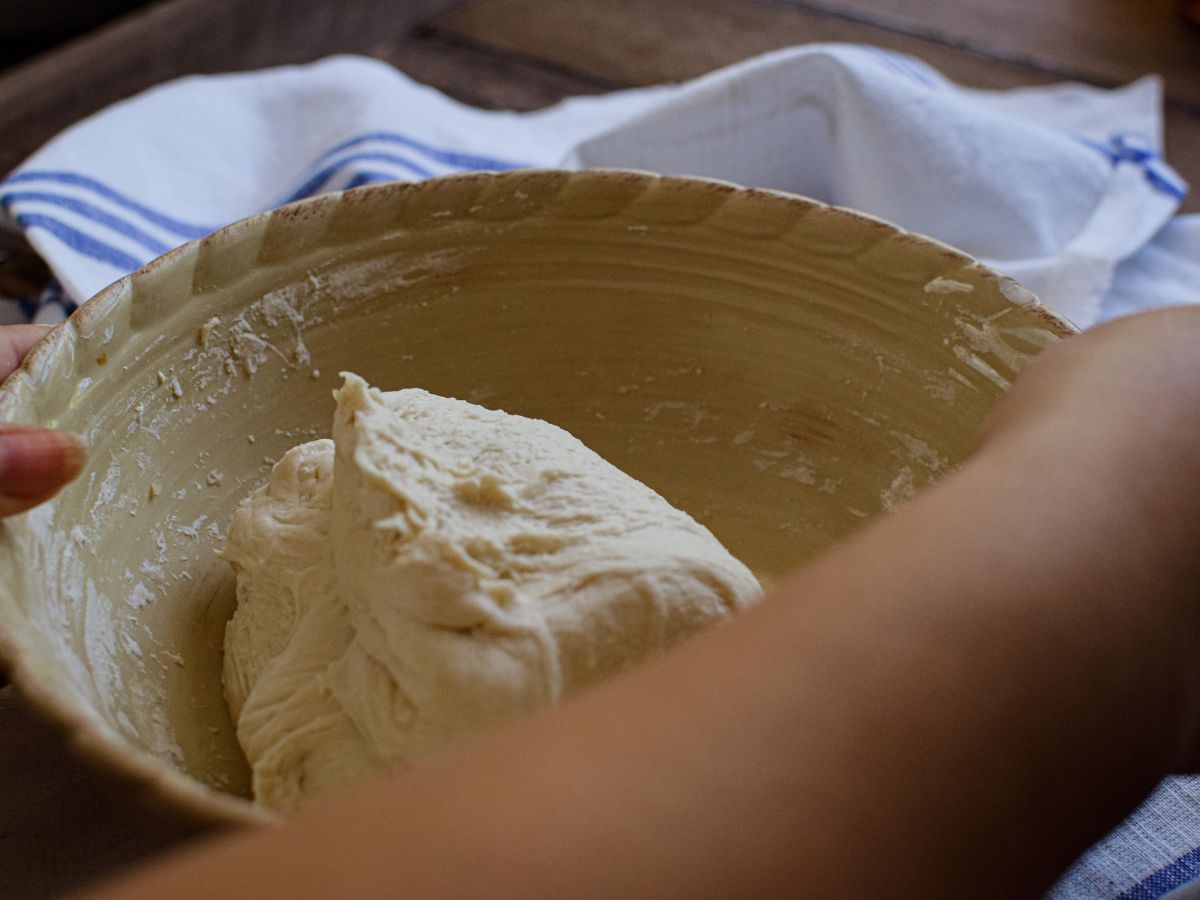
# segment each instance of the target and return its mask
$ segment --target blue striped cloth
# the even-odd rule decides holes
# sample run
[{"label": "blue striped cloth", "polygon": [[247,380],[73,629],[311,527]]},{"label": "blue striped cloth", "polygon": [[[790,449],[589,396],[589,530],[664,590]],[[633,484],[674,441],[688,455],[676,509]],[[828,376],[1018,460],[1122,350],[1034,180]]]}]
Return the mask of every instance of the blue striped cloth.
[{"label": "blue striped cloth", "polygon": [[[182,79],[116,105],[64,132],[0,183],[0,214],[9,226],[23,230],[57,275],[59,284],[44,297],[0,304],[0,321],[52,320],[115,279],[173,247],[228,222],[311,194],[393,179],[413,180],[467,170],[501,170],[527,166],[619,166],[701,175],[798,192],[872,213],[955,244],[1009,273],[1081,326],[1126,309],[1125,270],[1135,271],[1140,308],[1182,296],[1198,271],[1194,220],[1172,220],[1186,187],[1161,156],[1161,85],[1151,77],[1114,92],[1072,85],[1004,92],[964,90],[918,60],[869,46],[815,45],[772,53],[684,84],[570,100],[547,110],[523,115],[469,109],[375,61],[351,57],[256,73]],[[1170,222],[1174,234],[1168,243],[1156,239]]]},{"label": "blue striped cloth", "polygon": [[[0,299],[0,321],[57,321],[83,299],[167,250],[229,222],[301,197],[388,180],[413,180],[469,170],[503,170],[529,166],[613,166],[705,176],[800,193],[863,210],[949,242],[1009,273],[1081,326],[1136,310],[1196,300],[1200,283],[1200,216],[1176,216],[1187,186],[1162,158],[1161,88],[1153,77],[1112,92],[1074,85],[996,92],[964,89],[914,58],[866,46],[812,45],[772,53],[683,84],[570,100],[544,111],[525,114],[481,111],[462,106],[374,60],[342,56],[307,66],[176,81],[109,108],[60,135],[0,183],[0,211],[7,226],[23,231],[58,279],[42,297]],[[1066,872],[1050,896],[1152,899],[1200,875],[1200,778],[1169,778],[1139,811]]]}]

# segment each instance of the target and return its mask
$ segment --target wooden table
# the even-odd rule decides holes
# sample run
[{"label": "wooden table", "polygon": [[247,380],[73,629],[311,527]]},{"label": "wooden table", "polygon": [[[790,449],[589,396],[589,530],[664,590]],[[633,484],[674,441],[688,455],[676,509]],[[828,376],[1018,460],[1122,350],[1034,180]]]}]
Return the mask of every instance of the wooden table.
[{"label": "wooden table", "polygon": [[[918,56],[965,85],[999,88],[1074,80],[1110,87],[1156,71],[1165,81],[1167,158],[1200,189],[1200,28],[1184,23],[1177,0],[464,0],[343,0],[321,4],[281,0],[160,0],[0,75],[0,170],[7,171],[54,134],[91,112],[161,81],[188,73],[236,70],[310,60],[339,51],[372,54],[465,102],[489,108],[534,109],[570,95],[683,79],[770,49],[812,41],[868,42]],[[13,871],[39,869],[25,896],[40,896],[154,850],[162,841],[104,795],[43,729],[31,722],[7,690],[0,691],[0,895],[6,895]],[[46,277],[39,263],[11,237],[0,241],[0,294],[21,293]],[[1185,211],[1200,211],[1200,190],[1185,202]],[[36,765],[42,776],[21,780]]]},{"label": "wooden table", "polygon": [[[1071,80],[1112,87],[1153,72],[1165,82],[1167,158],[1197,190],[1184,201],[1183,212],[1200,211],[1200,26],[1185,21],[1181,0],[457,0],[345,0],[298,4],[293,0],[160,0],[0,75],[0,172],[9,170],[53,135],[84,116],[157,83],[187,73],[228,71],[307,61],[336,52],[365,53],[392,62],[408,74],[466,102],[488,108],[535,109],[567,96],[684,79],[771,49],[813,41],[866,42],[917,55],[960,83],[998,89]],[[29,292],[47,277],[43,268],[10,236],[0,235],[0,296]]]},{"label": "wooden table", "polygon": [[[813,41],[867,42],[914,54],[966,85],[1000,88],[1072,80],[1112,87],[1151,72],[1165,78],[1168,158],[1186,178],[1200,187],[1200,28],[1184,21],[1180,0],[463,0],[328,0],[324,4],[277,0],[162,0],[0,76],[0,170],[7,171],[50,136],[86,114],[166,79],[190,72],[226,71],[309,60],[335,52],[361,52],[388,60],[412,76],[469,103],[490,108],[533,109],[570,95],[687,78],[773,48]],[[1200,211],[1200,191],[1185,206]]]}]

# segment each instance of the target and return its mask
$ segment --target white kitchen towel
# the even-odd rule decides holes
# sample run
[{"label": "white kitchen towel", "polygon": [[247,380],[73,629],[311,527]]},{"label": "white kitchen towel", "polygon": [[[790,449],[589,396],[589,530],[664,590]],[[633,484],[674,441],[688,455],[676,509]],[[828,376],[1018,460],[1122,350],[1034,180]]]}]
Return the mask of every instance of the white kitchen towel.
[{"label": "white kitchen towel", "polygon": [[[916,59],[866,46],[814,45],[773,52],[684,84],[573,99],[535,113],[488,112],[466,107],[374,60],[351,57],[245,74],[185,78],[143,93],[81,122],[44,147],[0,184],[0,205],[9,224],[22,230],[57,275],[68,306],[176,245],[231,221],[306,195],[389,179],[416,179],[465,170],[552,166],[621,166],[705,176],[787,190],[869,212],[960,247],[1017,278],[1055,309],[1085,327],[1113,313],[1195,298],[1200,249],[1195,223],[1154,241],[1173,216],[1187,187],[1162,159],[1161,87],[1154,77],[1111,91],[1073,85],[996,92],[962,89]],[[62,315],[60,303],[26,304],[0,312],[0,321]]]},{"label": "white kitchen towel", "polygon": [[[374,60],[351,57],[245,74],[184,78],[120,103],[65,131],[0,183],[0,206],[8,226],[21,229],[58,278],[61,291],[0,305],[0,321],[54,320],[102,287],[167,250],[231,221],[306,195],[392,179],[412,180],[467,170],[553,166],[626,167],[704,176],[792,191],[874,214],[960,247],[1015,277],[1080,326],[1141,309],[1200,300],[1200,216],[1175,216],[1186,187],[1162,158],[1161,86],[1153,77],[1111,92],[1073,84],[1002,92],[961,88],[913,58],[866,46],[813,45],[774,52],[683,84],[572,99],[540,112],[520,114],[470,109]],[[1126,823],[1085,856],[1055,887],[1052,897],[1155,898],[1200,874],[1200,777],[1171,779]]]}]

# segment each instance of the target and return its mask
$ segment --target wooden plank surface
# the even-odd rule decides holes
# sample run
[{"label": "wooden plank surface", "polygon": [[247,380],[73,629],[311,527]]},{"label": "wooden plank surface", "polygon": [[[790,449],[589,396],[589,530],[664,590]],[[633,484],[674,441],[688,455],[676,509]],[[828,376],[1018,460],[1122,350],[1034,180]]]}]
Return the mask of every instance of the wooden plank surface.
[{"label": "wooden plank surface", "polygon": [[844,16],[850,20],[926,36],[936,41],[1018,61],[1056,76],[1102,84],[1125,83],[1151,71],[1163,75],[1169,98],[1200,110],[1200,30],[1185,20],[1178,0],[938,0],[780,0],[793,7]]},{"label": "wooden plank surface", "polygon": [[[456,6],[434,20],[429,34],[450,45],[466,43],[522,62],[527,66],[536,63],[608,84],[641,85],[689,78],[762,52],[799,43],[819,41],[866,42],[918,56],[961,84],[985,88],[1005,88],[1061,81],[1059,72],[1004,55],[980,52],[914,29],[887,27],[884,11],[896,19],[908,7],[920,7],[925,0],[881,0],[868,4],[879,13],[871,20],[846,15],[839,0],[826,5],[840,8],[835,13],[808,3],[755,0],[602,0],[475,0]],[[1184,201],[1183,211],[1200,211],[1200,111],[1174,101],[1166,109],[1167,158],[1198,190]],[[1032,0],[1006,0],[1011,31],[1023,22],[1015,7],[1031,11],[1042,5]],[[1183,79],[1183,90],[1200,89],[1200,51],[1190,79]],[[392,59],[405,68],[407,47],[404,43],[393,50]],[[433,82],[454,95],[453,81]],[[985,0],[964,0],[962,6],[986,5]],[[962,29],[970,17],[961,13],[955,17]],[[949,10],[959,0],[936,0]],[[1123,79],[1111,77],[1102,81],[1107,86]],[[979,42],[988,20],[980,20]],[[1104,8],[1128,4],[1093,4]],[[1186,35],[1190,27],[1176,21]]]},{"label": "wooden plank surface", "polygon": [[[451,5],[455,0],[341,0],[336,4],[307,4],[300,8],[291,0],[165,0],[120,18],[94,32],[2,73],[0,84],[0,174],[10,170],[48,140],[77,121],[109,105],[169,79],[188,74],[233,71],[307,61],[338,52],[370,53],[374,48],[404,42],[414,24]],[[19,235],[0,235],[0,296],[24,296],[34,294],[49,275]],[[522,79],[515,73],[508,83],[520,83]]]},{"label": "wooden plank surface", "polygon": [[930,40],[833,15],[774,2],[714,0],[554,0],[475,0],[456,6],[433,21],[438,33],[482,43],[501,51],[562,66],[587,75],[626,84],[642,85],[690,78],[768,50],[815,41],[866,42],[896,50],[917,53],[950,74],[952,68],[992,86],[1055,80],[1051,75],[984,58]]},{"label": "wooden plank surface", "polygon": [[532,110],[544,107],[568,96],[603,93],[629,86],[626,82],[579,71],[571,66],[501,50],[487,42],[420,25],[401,41],[384,41],[371,48],[372,55],[389,62],[417,80],[435,87],[462,102],[487,109]]},{"label": "wooden plank surface", "polygon": [[228,71],[307,61],[336,52],[365,52],[384,41],[400,41],[417,21],[451,5],[452,0],[340,0],[336,3],[296,3],[291,0],[170,0],[133,12],[94,33],[35,58],[0,76],[0,171],[8,171],[49,138],[80,119],[108,105],[154,85],[185,74]]},{"label": "wooden plank surface", "polygon": [[[472,0],[431,21],[430,15],[453,5],[451,0],[355,0],[298,7],[289,0],[170,0],[152,6],[0,77],[0,169],[8,169],[65,126],[117,99],[184,73],[236,70],[311,59],[334,52],[364,52],[393,62],[411,74],[467,102],[491,108],[533,109],[573,94],[687,78],[766,50],[809,41],[867,41],[918,56],[964,84],[997,88],[1050,82],[1069,72],[1104,85],[1163,70],[1171,98],[1167,111],[1168,157],[1188,180],[1200,182],[1200,62],[1200,30],[1184,24],[1174,1],[1070,0]],[[1200,197],[1192,197],[1184,209],[1200,210]]]}]

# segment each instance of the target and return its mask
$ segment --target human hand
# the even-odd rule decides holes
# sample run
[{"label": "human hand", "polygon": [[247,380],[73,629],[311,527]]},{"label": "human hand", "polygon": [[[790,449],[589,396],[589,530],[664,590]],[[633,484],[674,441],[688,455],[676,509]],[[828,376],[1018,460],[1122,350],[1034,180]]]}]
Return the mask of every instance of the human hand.
[{"label": "human hand", "polygon": [[[73,433],[10,423],[0,423],[0,517],[18,514],[49,499],[79,473],[85,457],[83,442]],[[0,379],[6,378],[19,367],[29,349],[46,334],[47,327],[35,325],[0,326]]]}]

